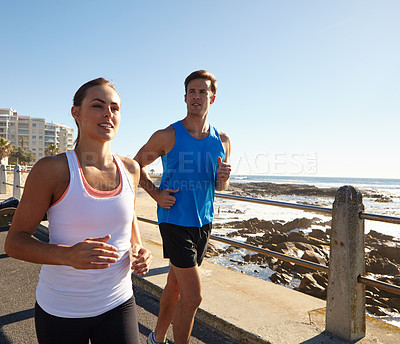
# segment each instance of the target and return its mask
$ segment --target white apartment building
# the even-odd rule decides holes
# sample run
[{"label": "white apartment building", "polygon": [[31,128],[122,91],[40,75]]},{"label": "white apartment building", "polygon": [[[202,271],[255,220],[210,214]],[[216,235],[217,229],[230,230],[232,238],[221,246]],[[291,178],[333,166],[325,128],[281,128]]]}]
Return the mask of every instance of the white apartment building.
[{"label": "white apartment building", "polygon": [[50,144],[54,144],[59,148],[60,152],[64,152],[73,149],[74,137],[74,130],[71,128],[62,124],[56,123],[46,123],[45,118],[32,118],[29,116],[21,116],[17,115],[17,111],[11,108],[0,108],[0,137],[3,137],[17,147],[23,146],[27,149],[30,149],[35,155],[38,160],[45,155],[45,151]]}]

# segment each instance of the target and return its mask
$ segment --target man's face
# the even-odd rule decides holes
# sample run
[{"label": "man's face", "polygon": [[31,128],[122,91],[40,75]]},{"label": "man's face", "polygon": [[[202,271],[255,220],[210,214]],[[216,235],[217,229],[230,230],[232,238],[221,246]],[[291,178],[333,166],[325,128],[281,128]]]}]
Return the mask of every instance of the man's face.
[{"label": "man's face", "polygon": [[203,115],[207,114],[210,106],[214,102],[215,98],[211,90],[211,81],[204,79],[195,79],[190,81],[187,87],[187,93],[185,96],[185,101],[187,105],[187,109],[189,114],[196,115]]}]

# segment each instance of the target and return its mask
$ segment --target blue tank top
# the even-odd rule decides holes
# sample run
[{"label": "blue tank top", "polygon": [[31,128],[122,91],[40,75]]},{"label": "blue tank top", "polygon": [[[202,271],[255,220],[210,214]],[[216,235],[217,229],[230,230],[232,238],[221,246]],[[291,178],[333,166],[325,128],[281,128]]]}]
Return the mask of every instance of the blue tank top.
[{"label": "blue tank top", "polygon": [[208,136],[203,139],[196,139],[187,131],[181,121],[172,124],[175,131],[176,137],[175,143],[171,151],[162,157],[163,173],[160,185],[160,190],[167,189],[179,189],[179,192],[173,194],[176,199],[175,204],[169,209],[164,209],[158,206],[157,211],[159,224],[164,222],[177,225],[189,227],[200,227],[213,221],[214,213],[214,209],[213,205],[214,201],[216,177],[216,173],[218,165],[218,156],[225,160],[225,152],[219,134],[215,128],[210,125],[210,131]]}]

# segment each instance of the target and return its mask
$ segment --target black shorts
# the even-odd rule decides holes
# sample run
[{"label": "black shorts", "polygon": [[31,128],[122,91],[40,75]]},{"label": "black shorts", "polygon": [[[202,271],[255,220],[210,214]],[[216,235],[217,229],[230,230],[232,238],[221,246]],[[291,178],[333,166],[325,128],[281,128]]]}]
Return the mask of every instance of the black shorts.
[{"label": "black shorts", "polygon": [[54,316],[47,313],[36,303],[35,306],[35,318],[36,332],[39,344],[89,344],[89,338],[92,344],[107,344],[111,343],[120,344],[139,344],[139,333],[135,300],[133,296],[129,300],[113,309],[98,316],[83,318],[66,318]]},{"label": "black shorts", "polygon": [[201,227],[188,227],[170,224],[168,223],[160,223],[159,226],[163,242],[163,246],[164,258],[169,258],[173,265],[180,268],[188,268],[196,266],[200,266],[206,253],[209,239],[212,227],[212,222]]}]

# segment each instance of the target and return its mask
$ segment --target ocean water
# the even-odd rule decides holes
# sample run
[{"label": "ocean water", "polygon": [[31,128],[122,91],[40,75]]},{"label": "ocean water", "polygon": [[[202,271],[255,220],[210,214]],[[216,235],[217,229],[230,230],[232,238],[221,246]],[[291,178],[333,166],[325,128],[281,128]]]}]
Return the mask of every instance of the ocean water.
[{"label": "ocean water", "polygon": [[[344,185],[351,185],[359,189],[389,197],[392,202],[377,202],[376,198],[363,197],[363,203],[365,208],[364,212],[373,214],[400,217],[400,179],[354,178],[337,178],[302,176],[235,175],[234,175],[230,181],[235,183],[266,182],[280,184],[300,184],[313,185],[320,188],[338,188]],[[267,220],[279,220],[287,222],[299,218],[319,218],[321,223],[331,220],[331,216],[305,211],[266,205],[255,204],[238,201],[215,198],[215,218],[214,223],[221,223],[255,218]],[[241,248],[228,255],[214,257],[208,260],[232,269],[267,280],[274,272],[267,267],[261,267],[254,264],[238,264],[234,262],[243,262],[243,257],[250,252]],[[266,199],[294,203],[309,204],[332,209],[334,199],[325,197],[277,195]],[[400,225],[368,220],[364,222],[366,234],[371,230],[390,235],[400,240]],[[391,316],[379,318],[400,328],[400,316],[396,313]],[[236,231],[237,229],[228,230],[222,228],[213,230],[212,234],[225,236],[230,231]],[[327,229],[321,225],[315,225],[309,229],[302,231],[309,232],[313,229]],[[297,287],[300,281],[293,279],[289,288]],[[246,241],[241,237],[234,237],[233,240]],[[217,243],[223,247],[229,246]]]}]

